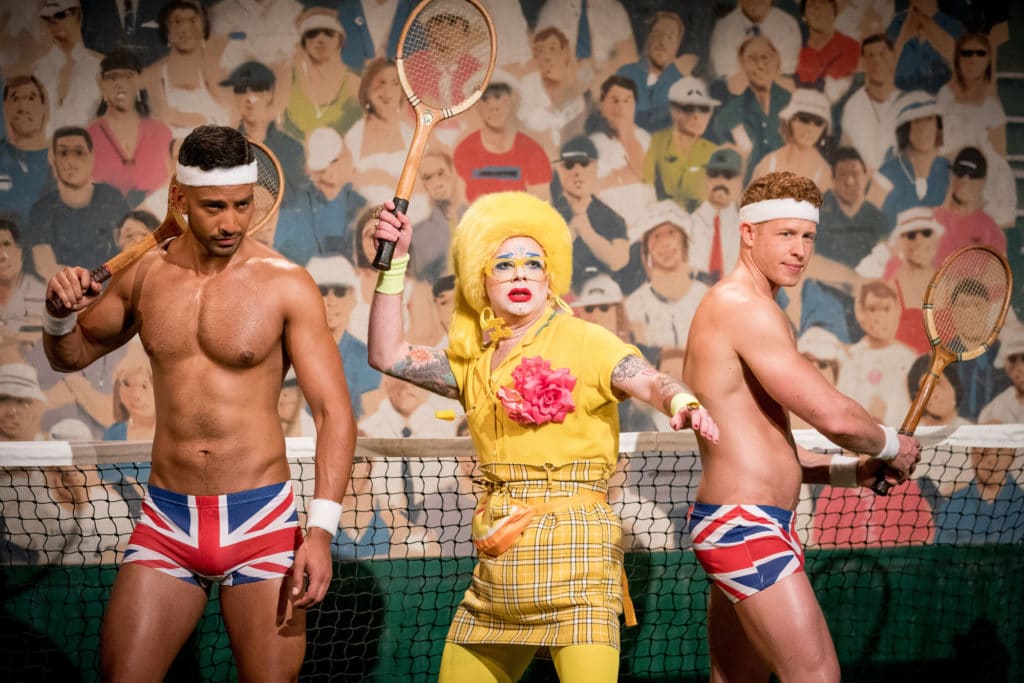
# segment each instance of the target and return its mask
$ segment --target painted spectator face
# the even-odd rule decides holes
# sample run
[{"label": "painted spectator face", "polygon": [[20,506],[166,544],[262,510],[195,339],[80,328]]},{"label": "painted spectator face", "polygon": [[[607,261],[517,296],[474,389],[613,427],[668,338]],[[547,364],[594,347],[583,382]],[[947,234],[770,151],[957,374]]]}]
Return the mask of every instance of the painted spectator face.
[{"label": "painted spectator face", "polygon": [[979,40],[969,39],[964,42],[955,58],[962,76],[966,82],[975,82],[981,80],[987,80],[987,71],[991,62],[988,45]]},{"label": "painted spectator face", "polygon": [[125,373],[121,381],[120,398],[130,418],[151,417],[155,414],[153,390],[151,373],[147,369],[139,367]]},{"label": "painted spectator face", "polygon": [[899,238],[899,252],[904,261],[918,268],[932,268],[939,243],[939,237],[937,232],[934,228],[928,227],[902,233]]},{"label": "painted spectator face", "polygon": [[883,41],[878,41],[870,44],[864,48],[861,62],[865,71],[866,81],[873,83],[883,83],[891,81],[893,78],[896,60],[893,50]]},{"label": "painted spectator face", "polygon": [[[926,405],[926,411],[932,415],[939,416],[945,416],[957,413],[957,398],[955,389],[943,372],[936,381],[930,397]],[[919,384],[923,385],[926,376],[923,375]]]},{"label": "painted spectator face", "polygon": [[494,90],[488,94],[484,95],[476,106],[479,110],[483,125],[492,130],[503,130],[507,127],[513,111],[514,101],[512,94],[503,90]]},{"label": "painted spectator face", "polygon": [[383,381],[389,401],[398,413],[405,416],[411,415],[428,398],[425,390],[408,382],[386,375]]},{"label": "painted spectator face", "polygon": [[706,177],[707,197],[710,204],[716,208],[721,209],[733,204],[740,194],[742,183],[742,175],[737,171],[718,169],[706,170]]},{"label": "painted spectator face", "polygon": [[54,42],[61,47],[72,47],[80,41],[81,31],[81,8],[69,8],[44,19],[43,20]]},{"label": "painted spectator face", "polygon": [[299,387],[294,385],[290,385],[282,388],[278,398],[278,414],[282,424],[289,424],[295,419],[301,406],[301,391]]},{"label": "painted spectator face", "polygon": [[445,61],[452,61],[455,57],[456,49],[465,44],[470,27],[468,22],[463,18],[451,14],[446,15],[442,14],[428,19],[425,33],[427,41],[437,57]]},{"label": "painted spectator face", "polygon": [[570,56],[567,44],[563,44],[557,35],[549,35],[539,40],[535,40],[532,47],[534,58],[537,62],[539,73],[543,79],[556,82],[561,82],[567,79],[570,66]]},{"label": "painted spectator face", "polygon": [[952,197],[961,205],[967,207],[982,207],[986,178],[973,178],[966,174],[960,175],[952,172],[950,184]]},{"label": "painted spectator face", "polygon": [[937,117],[933,116],[928,116],[910,121],[909,138],[910,145],[915,151],[922,152],[927,152],[934,151],[937,146],[937,138],[938,126]]},{"label": "painted spectator face", "polygon": [[636,107],[636,100],[632,90],[619,86],[611,86],[600,103],[600,110],[602,114],[614,130],[619,131],[626,129],[633,124]]},{"label": "painted spectator face", "polygon": [[576,200],[584,200],[594,193],[597,183],[597,161],[589,159],[563,161],[555,165],[565,194],[570,198]]},{"label": "painted spectator face", "polygon": [[675,129],[686,136],[701,137],[706,130],[712,115],[712,109],[710,105],[702,104],[678,104],[672,103],[669,108]]},{"label": "painted spectator face", "polygon": [[271,119],[270,108],[274,93],[272,89],[259,91],[248,89],[242,92],[234,94],[234,101],[241,118],[242,122],[250,126],[258,126]]},{"label": "painted spectator face", "polygon": [[800,148],[807,149],[813,147],[820,141],[826,130],[826,122],[816,115],[804,112],[797,112],[789,121],[790,134],[793,144]]},{"label": "painted spectator face", "polygon": [[35,399],[7,396],[0,396],[0,440],[15,441],[30,441],[35,439],[40,427],[40,420],[42,413],[42,403]]},{"label": "painted spectator face", "polygon": [[751,87],[757,90],[764,90],[769,89],[772,83],[779,74],[780,65],[779,56],[773,45],[762,36],[753,39],[748,42],[741,59],[741,63]]},{"label": "painted spectator face", "polygon": [[549,292],[549,285],[543,248],[533,239],[525,236],[516,236],[503,241],[486,267],[485,274],[485,288],[489,302],[496,315],[503,318],[510,325],[528,320],[540,312],[546,304]]},{"label": "painted spectator face", "polygon": [[19,277],[22,271],[23,251],[14,238],[10,230],[0,228],[0,283],[10,284],[15,282]]},{"label": "painted spectator face", "polygon": [[1008,356],[1006,362],[1005,369],[1016,391],[1020,393],[1024,393],[1024,353],[1016,353]]},{"label": "painted spectator face", "polygon": [[55,144],[53,153],[57,178],[65,185],[73,189],[81,189],[91,182],[92,173],[94,165],[94,156],[92,150],[90,150],[84,137],[72,135],[59,138]]},{"label": "painted spectator face", "polygon": [[772,8],[772,0],[739,0],[739,6],[744,14],[754,23],[759,23],[765,19]]},{"label": "painted spectator face", "polygon": [[819,31],[827,34],[833,32],[836,17],[836,13],[834,3],[830,0],[807,0],[804,13],[804,18],[809,28],[813,31]]},{"label": "painted spectator face", "polygon": [[122,224],[118,230],[116,238],[116,243],[120,250],[124,249],[143,240],[151,231],[145,224],[134,218],[128,217]]},{"label": "painted spectator face", "polygon": [[656,20],[652,26],[648,38],[648,56],[650,60],[657,68],[662,69],[672,63],[675,59],[683,38],[683,33],[680,29],[680,24],[668,17],[663,17]]},{"label": "painted spectator face", "polygon": [[583,306],[575,309],[576,315],[582,319],[599,325],[615,334],[619,334],[619,315],[620,303],[604,303]]},{"label": "painted spectator face", "polygon": [[443,157],[435,155],[426,155],[420,165],[420,174],[424,188],[431,199],[436,202],[450,201],[454,199],[456,185],[455,178],[451,167]]},{"label": "painted spectator face", "polygon": [[1012,449],[990,448],[974,448],[971,452],[972,463],[975,470],[977,482],[982,485],[1002,485],[1006,478],[1007,472],[1014,462],[1014,453]]},{"label": "painted spectator face", "polygon": [[336,31],[325,28],[316,28],[308,31],[303,35],[302,42],[305,51],[313,63],[319,65],[327,64],[332,61],[340,60],[341,40],[341,34]]},{"label": "painted spectator face", "polygon": [[114,69],[103,74],[101,78],[101,91],[104,99],[110,108],[120,111],[133,111],[139,94],[139,73],[131,69]]},{"label": "painted spectator face", "polygon": [[29,82],[14,87],[9,90],[7,98],[4,102],[4,118],[14,135],[18,137],[28,137],[36,135],[43,130],[46,121],[47,107],[38,89],[34,83]]},{"label": "painted spectator face", "polygon": [[680,228],[670,223],[662,223],[651,230],[647,237],[646,243],[649,265],[665,270],[673,270],[688,261],[688,245],[686,237]]},{"label": "painted spectator face", "polygon": [[975,335],[985,333],[992,329],[991,321],[995,319],[994,303],[985,296],[977,292],[961,291],[951,303],[949,309],[955,329],[961,331],[961,342],[969,349],[978,348],[986,339]]},{"label": "painted spectator face", "polygon": [[341,191],[351,177],[351,162],[348,150],[344,147],[337,157],[323,169],[308,172],[308,176],[314,185],[324,196],[329,201],[334,199]]},{"label": "painted spectator face", "polygon": [[376,73],[369,87],[368,96],[373,112],[395,112],[400,110],[402,104],[405,99],[398,76],[397,68],[389,65]]},{"label": "painted spectator face", "polygon": [[448,290],[441,293],[433,298],[436,314],[439,322],[443,329],[447,332],[451,322],[455,304],[455,294],[454,290]]},{"label": "painted spectator face", "polygon": [[867,179],[866,170],[862,162],[856,159],[848,159],[835,163],[833,190],[837,197],[846,204],[854,204],[864,197]]},{"label": "painted spectator face", "polygon": [[337,335],[343,332],[347,327],[352,312],[357,302],[354,288],[343,285],[320,285],[320,291],[323,299],[329,328]]},{"label": "painted spectator face", "polygon": [[894,296],[882,296],[869,292],[864,297],[863,302],[860,307],[860,315],[858,319],[865,333],[870,339],[881,342],[889,342],[894,339],[898,328],[900,312],[897,300]]},{"label": "painted spectator face", "polygon": [[201,15],[193,9],[182,8],[172,12],[168,18],[168,42],[171,48],[179,52],[189,53],[202,46],[204,29]]}]

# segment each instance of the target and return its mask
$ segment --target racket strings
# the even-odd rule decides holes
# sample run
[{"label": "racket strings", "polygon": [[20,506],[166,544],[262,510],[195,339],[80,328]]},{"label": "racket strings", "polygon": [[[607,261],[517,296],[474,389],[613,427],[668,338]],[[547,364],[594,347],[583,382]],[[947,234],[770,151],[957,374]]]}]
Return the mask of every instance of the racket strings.
[{"label": "racket strings", "polygon": [[410,25],[399,48],[398,68],[403,74],[411,92],[407,94],[435,110],[453,109],[468,99],[483,86],[492,52],[492,38],[487,19],[475,5],[465,0],[434,0],[424,5]]},{"label": "racket strings", "polygon": [[926,304],[931,303],[932,331],[941,345],[950,351],[960,354],[980,352],[993,341],[1003,322],[1010,284],[1004,263],[996,254],[985,249],[967,249],[953,255],[943,264],[933,283]]},{"label": "racket strings", "polygon": [[283,180],[274,161],[263,147],[254,144],[250,145],[258,162],[257,178],[254,188],[253,202],[254,208],[250,232],[254,231],[265,224],[268,218],[276,209],[279,203],[279,198],[283,190]]}]

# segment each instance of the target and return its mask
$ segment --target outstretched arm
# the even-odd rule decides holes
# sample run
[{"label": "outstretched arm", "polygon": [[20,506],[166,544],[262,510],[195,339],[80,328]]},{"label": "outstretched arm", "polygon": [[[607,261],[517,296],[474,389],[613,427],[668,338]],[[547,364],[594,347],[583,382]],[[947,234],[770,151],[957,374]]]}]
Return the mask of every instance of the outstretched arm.
[{"label": "outstretched arm", "polygon": [[412,231],[409,219],[402,213],[394,214],[394,203],[389,200],[381,212],[374,237],[396,242],[391,271],[379,281],[371,305],[368,340],[368,361],[371,366],[385,373],[405,380],[438,394],[451,398],[458,398],[458,388],[446,355],[443,350],[410,344],[404,337],[402,293],[404,289],[404,277]]},{"label": "outstretched arm", "polygon": [[670,417],[670,425],[675,431],[690,427],[699,435],[713,442],[718,442],[719,430],[717,425],[708,413],[679,381],[668,375],[657,370],[642,358],[636,355],[628,355],[617,364],[612,373],[612,385],[615,389],[632,397],[646,402]]}]

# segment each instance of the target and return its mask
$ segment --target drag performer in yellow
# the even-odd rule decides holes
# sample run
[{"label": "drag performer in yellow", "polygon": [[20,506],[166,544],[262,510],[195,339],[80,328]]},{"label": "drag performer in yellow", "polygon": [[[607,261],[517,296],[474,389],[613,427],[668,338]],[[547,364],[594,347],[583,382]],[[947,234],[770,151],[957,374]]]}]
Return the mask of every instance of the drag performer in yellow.
[{"label": "drag performer in yellow", "polygon": [[[620,632],[619,616],[624,607],[621,523],[606,502],[607,481],[616,466],[619,430],[617,402],[633,396],[668,414],[673,429],[692,428],[701,440],[718,441],[718,426],[679,381],[652,368],[639,351],[600,326],[575,318],[560,297],[568,291],[572,273],[571,237],[567,225],[552,206],[523,192],[485,194],[471,205],[454,231],[451,248],[456,284],[455,305],[447,349],[413,346],[403,339],[402,295],[412,229],[408,219],[387,202],[374,237],[397,242],[391,270],[380,275],[370,314],[369,363],[377,369],[463,403],[483,478],[472,532],[479,556],[471,584],[453,618],[441,660],[440,683],[518,680],[539,648],[548,647],[561,681],[587,683],[618,680]],[[632,616],[626,593],[626,621]]]}]

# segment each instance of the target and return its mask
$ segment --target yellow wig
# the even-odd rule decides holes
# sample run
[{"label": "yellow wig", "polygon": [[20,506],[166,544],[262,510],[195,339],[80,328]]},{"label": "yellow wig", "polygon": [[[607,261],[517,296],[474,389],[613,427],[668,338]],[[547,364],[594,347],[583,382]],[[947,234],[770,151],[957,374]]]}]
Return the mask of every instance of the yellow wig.
[{"label": "yellow wig", "polygon": [[548,272],[549,292],[556,301],[570,290],[572,275],[572,238],[565,220],[550,204],[524,192],[500,192],[481,196],[467,210],[455,229],[451,244],[453,267],[456,278],[455,305],[449,333],[449,352],[458,357],[471,358],[479,356],[484,347],[480,319],[482,310],[489,307],[484,278],[486,266],[504,241],[513,237],[524,236],[534,239],[543,249]]}]

